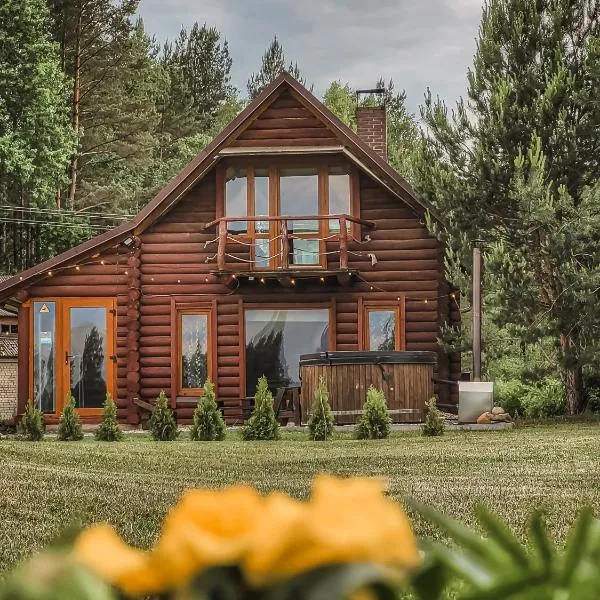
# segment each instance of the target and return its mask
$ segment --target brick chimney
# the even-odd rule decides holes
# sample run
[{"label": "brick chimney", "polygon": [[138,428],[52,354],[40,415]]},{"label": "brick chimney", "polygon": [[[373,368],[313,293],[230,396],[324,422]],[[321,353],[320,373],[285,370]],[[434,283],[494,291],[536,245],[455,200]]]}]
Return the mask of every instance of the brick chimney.
[{"label": "brick chimney", "polygon": [[385,160],[387,161],[387,140],[386,111],[385,106],[375,107],[362,107],[358,106],[356,111],[357,131],[359,138],[363,141]]}]

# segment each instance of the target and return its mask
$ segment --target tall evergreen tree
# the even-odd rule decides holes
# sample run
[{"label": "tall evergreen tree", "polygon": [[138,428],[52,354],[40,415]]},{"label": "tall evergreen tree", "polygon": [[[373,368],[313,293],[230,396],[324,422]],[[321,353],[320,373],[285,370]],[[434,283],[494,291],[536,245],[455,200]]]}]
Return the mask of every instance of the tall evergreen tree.
[{"label": "tall evergreen tree", "polygon": [[231,84],[230,70],[232,62],[229,53],[227,42],[215,28],[195,23],[189,32],[183,27],[175,42],[166,41],[160,61],[160,66],[164,75],[165,86],[161,93],[158,104],[159,122],[156,132],[158,144],[157,168],[153,171],[159,175],[160,183],[171,176],[208,143],[212,137],[240,111],[242,106],[237,97],[237,91]]},{"label": "tall evergreen tree", "polygon": [[31,213],[26,209],[52,207],[57,186],[62,182],[69,155],[73,152],[74,144],[66,110],[67,82],[60,70],[58,49],[49,36],[49,13],[45,0],[4,0],[0,5],[0,205],[15,207],[0,210],[0,263],[7,272],[23,269],[39,259],[46,257],[42,238],[30,227],[15,221],[26,221]]},{"label": "tall evergreen tree", "polygon": [[557,362],[565,385],[568,413],[579,411],[582,401],[582,369],[593,360],[600,320],[597,300],[600,261],[598,189],[588,189],[600,176],[600,0],[487,0],[484,6],[473,68],[468,74],[468,101],[461,100],[450,115],[445,105],[428,94],[422,112],[428,133],[421,149],[416,171],[417,186],[446,217],[456,259],[466,239],[482,238],[492,244],[488,254],[487,283],[497,300],[494,313],[499,323],[514,326],[524,341],[535,342],[550,336],[555,342]]},{"label": "tall evergreen tree", "polygon": [[[247,85],[248,94],[250,99],[254,98],[285,69],[287,60],[282,46],[276,36],[275,37],[263,55],[261,67],[257,73],[253,73],[248,80]],[[290,74],[304,85],[306,85],[306,81],[301,72],[297,64],[290,61],[287,70]]]},{"label": "tall evergreen tree", "polygon": [[79,149],[72,156],[69,171],[69,187],[60,194],[59,203],[71,209],[91,208],[122,212],[129,212],[138,208],[132,200],[133,191],[144,187],[143,175],[152,169],[147,162],[153,157],[154,130],[158,121],[156,95],[160,92],[161,73],[156,64],[154,44],[145,33],[141,21],[133,21],[140,0],[50,0],[54,17],[54,35],[60,46],[63,71],[72,81],[70,106],[72,127],[79,140]]}]

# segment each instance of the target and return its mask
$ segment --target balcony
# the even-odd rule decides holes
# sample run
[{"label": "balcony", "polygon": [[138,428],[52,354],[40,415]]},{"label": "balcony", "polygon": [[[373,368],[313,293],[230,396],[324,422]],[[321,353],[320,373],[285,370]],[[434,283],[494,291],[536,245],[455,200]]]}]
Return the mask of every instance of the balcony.
[{"label": "balcony", "polygon": [[232,287],[242,281],[258,280],[263,283],[269,280],[276,280],[285,287],[293,287],[298,281],[315,279],[325,283],[336,282],[341,285],[348,285],[359,270],[349,268],[349,246],[362,240],[363,230],[375,228],[375,223],[345,214],[311,215],[223,217],[206,224],[206,229],[216,228],[217,237],[206,245],[217,244],[216,253],[205,260],[216,268],[210,272]]}]

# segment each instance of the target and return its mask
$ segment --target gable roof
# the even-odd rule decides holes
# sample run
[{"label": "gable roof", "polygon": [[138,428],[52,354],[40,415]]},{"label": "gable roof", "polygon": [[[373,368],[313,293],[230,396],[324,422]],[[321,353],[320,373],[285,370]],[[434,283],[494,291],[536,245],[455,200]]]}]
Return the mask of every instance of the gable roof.
[{"label": "gable roof", "polygon": [[[417,211],[429,211],[437,220],[441,220],[432,206],[417,197],[410,184],[326,107],[308,90],[287,72],[282,72],[274,81],[263,89],[205,148],[156,194],[152,200],[130,221],[97,236],[36,266],[25,271],[20,275],[0,283],[0,301],[9,297],[27,284],[31,283],[49,271],[68,265],[77,259],[102,251],[144,231],[162,215],[188,190],[211,169],[222,157],[219,153],[236,139],[278,97],[287,90],[331,130],[340,144],[330,148],[318,147],[320,153],[328,151],[344,152],[350,159],[376,179],[396,196]],[[252,148],[244,147],[245,152],[252,153]]]}]

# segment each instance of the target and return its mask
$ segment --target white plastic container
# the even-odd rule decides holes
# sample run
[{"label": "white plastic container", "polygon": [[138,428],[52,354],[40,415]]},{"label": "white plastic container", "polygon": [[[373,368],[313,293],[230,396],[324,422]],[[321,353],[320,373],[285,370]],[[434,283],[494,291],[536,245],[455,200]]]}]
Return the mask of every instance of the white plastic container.
[{"label": "white plastic container", "polygon": [[459,395],[458,418],[459,423],[475,423],[480,415],[493,409],[493,382],[465,382],[461,381],[459,384]]}]

